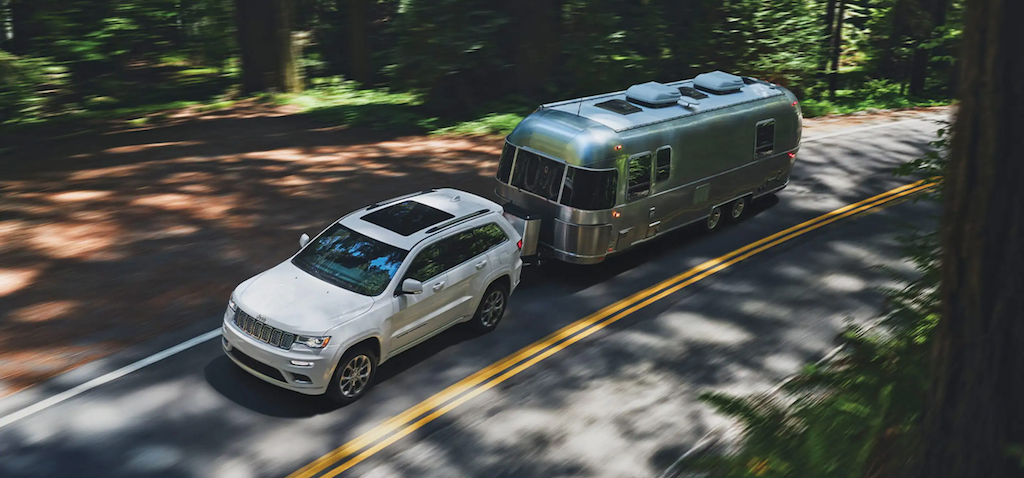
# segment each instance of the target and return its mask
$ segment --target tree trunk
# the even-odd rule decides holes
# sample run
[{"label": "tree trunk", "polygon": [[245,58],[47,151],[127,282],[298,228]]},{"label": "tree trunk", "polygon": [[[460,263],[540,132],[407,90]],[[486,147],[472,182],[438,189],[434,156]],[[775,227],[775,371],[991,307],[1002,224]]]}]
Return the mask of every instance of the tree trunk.
[{"label": "tree trunk", "polygon": [[831,69],[829,75],[829,95],[831,100],[835,100],[835,94],[838,84],[838,80],[842,42],[842,32],[844,20],[846,0],[838,0],[838,13],[836,17],[835,26],[832,37]]},{"label": "tree trunk", "polygon": [[517,59],[515,68],[518,91],[529,94],[536,92],[549,81],[554,64],[558,59],[561,52],[560,41],[561,30],[562,0],[524,0],[516,7],[519,15],[517,32],[518,40]]},{"label": "tree trunk", "polygon": [[294,92],[300,89],[291,32],[292,16],[292,0],[235,0],[239,43],[241,51],[242,75],[242,85],[245,93],[273,90],[284,92]]},{"label": "tree trunk", "polygon": [[1019,52],[1024,51],[1024,37],[1019,30],[1019,19],[1024,17],[1024,3],[1019,0],[968,0],[961,58],[960,104],[954,129],[951,154],[945,181],[945,205],[942,226],[943,253],[942,316],[935,332],[932,362],[933,369],[923,432],[925,439],[920,474],[922,478],[970,477],[999,478],[1024,476],[1020,447],[1024,445],[1024,330],[1024,210],[1024,161],[1020,160],[1024,145],[1024,63]]},{"label": "tree trunk", "polygon": [[825,17],[824,54],[820,63],[819,70],[824,73],[828,73],[828,67],[831,55],[829,54],[831,50],[833,29],[835,18],[836,0],[827,0],[826,5]]},{"label": "tree trunk", "polygon": [[32,47],[34,39],[45,32],[41,31],[39,23],[35,17],[40,0],[10,0],[9,7],[12,35],[10,43],[10,51],[17,55],[24,55],[28,53]]},{"label": "tree trunk", "polygon": [[351,78],[361,84],[366,85],[372,81],[372,74],[370,60],[368,17],[367,6],[369,0],[348,0],[349,8],[349,22],[351,65]]},{"label": "tree trunk", "polygon": [[948,0],[923,0],[922,10],[926,17],[927,30],[924,37],[916,42],[917,46],[913,53],[909,83],[910,95],[920,96],[924,91],[930,59],[930,50],[923,47],[923,43],[932,39],[935,28],[945,25],[946,11]]}]

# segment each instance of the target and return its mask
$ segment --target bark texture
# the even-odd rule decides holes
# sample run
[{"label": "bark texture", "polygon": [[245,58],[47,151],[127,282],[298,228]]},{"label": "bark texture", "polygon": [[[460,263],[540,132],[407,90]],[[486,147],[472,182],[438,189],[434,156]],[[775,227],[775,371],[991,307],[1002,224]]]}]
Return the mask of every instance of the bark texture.
[{"label": "bark texture", "polygon": [[1020,0],[972,0],[968,1],[961,59],[961,102],[955,124],[951,155],[946,176],[946,195],[942,226],[943,251],[942,318],[935,332],[932,377],[925,420],[925,441],[919,478],[999,478],[1024,476],[1019,447],[1024,446],[1024,223],[1024,53],[1019,21],[1024,15],[1024,3]]},{"label": "bark texture", "polygon": [[243,90],[248,93],[270,90],[285,92],[294,92],[301,89],[296,65],[292,34],[293,0],[236,0],[236,8],[238,37],[241,54]]}]

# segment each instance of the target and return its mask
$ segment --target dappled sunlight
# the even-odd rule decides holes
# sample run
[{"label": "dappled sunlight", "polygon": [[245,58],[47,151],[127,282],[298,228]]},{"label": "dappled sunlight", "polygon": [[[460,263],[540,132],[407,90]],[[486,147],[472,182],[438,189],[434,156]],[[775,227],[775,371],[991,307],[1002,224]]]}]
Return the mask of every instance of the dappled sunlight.
[{"label": "dappled sunlight", "polygon": [[114,250],[121,228],[112,223],[104,222],[71,222],[69,223],[51,223],[36,225],[31,228],[32,238],[26,245],[40,252],[47,257],[59,259],[103,260],[114,260],[124,257],[119,251]]},{"label": "dappled sunlight", "polygon": [[14,269],[0,268],[0,297],[11,294],[33,283],[40,273],[40,269]]},{"label": "dappled sunlight", "polygon": [[91,201],[108,198],[112,195],[112,191],[84,190],[57,193],[49,196],[50,201],[65,203],[73,203],[87,201]]},{"label": "dappled sunlight", "polygon": [[177,141],[175,142],[167,142],[157,143],[139,144],[120,146],[107,149],[101,152],[109,154],[116,154],[137,153],[144,152],[155,149],[173,146],[194,146],[202,143],[195,141]]},{"label": "dappled sunlight", "polygon": [[35,323],[44,322],[65,316],[69,316],[82,305],[80,301],[64,300],[37,303],[23,308],[13,310],[10,314],[8,318],[14,322],[31,323]]}]

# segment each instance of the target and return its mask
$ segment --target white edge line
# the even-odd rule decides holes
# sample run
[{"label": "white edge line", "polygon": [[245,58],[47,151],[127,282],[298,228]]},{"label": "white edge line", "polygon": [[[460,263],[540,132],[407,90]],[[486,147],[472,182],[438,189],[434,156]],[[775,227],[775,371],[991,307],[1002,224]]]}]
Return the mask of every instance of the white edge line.
[{"label": "white edge line", "polygon": [[[138,370],[217,337],[222,332],[219,328],[193,338],[109,373],[108,373],[41,401],[0,418],[0,429],[41,411]],[[927,120],[932,118],[911,118],[854,129],[847,129],[833,133],[803,139],[801,143],[817,141],[837,136],[875,129],[902,123]]]},{"label": "white edge line", "polygon": [[113,371],[100,376],[53,396],[0,418],[0,429],[27,417],[70,399],[76,396],[103,385],[143,368],[217,337],[221,334],[221,327],[208,332]]}]

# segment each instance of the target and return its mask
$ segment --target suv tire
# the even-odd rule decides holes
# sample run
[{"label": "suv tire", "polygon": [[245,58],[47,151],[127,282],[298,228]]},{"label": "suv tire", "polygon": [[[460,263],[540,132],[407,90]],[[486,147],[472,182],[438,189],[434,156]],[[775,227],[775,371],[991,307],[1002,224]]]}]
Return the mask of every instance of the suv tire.
[{"label": "suv tire", "polygon": [[348,350],[342,357],[336,367],[327,391],[328,398],[340,405],[346,405],[359,399],[372,387],[379,359],[369,347],[361,346]]},{"label": "suv tire", "polygon": [[488,287],[482,297],[475,314],[469,323],[474,330],[480,333],[485,333],[495,329],[504,315],[508,301],[508,293],[506,288],[502,284],[495,282]]}]

